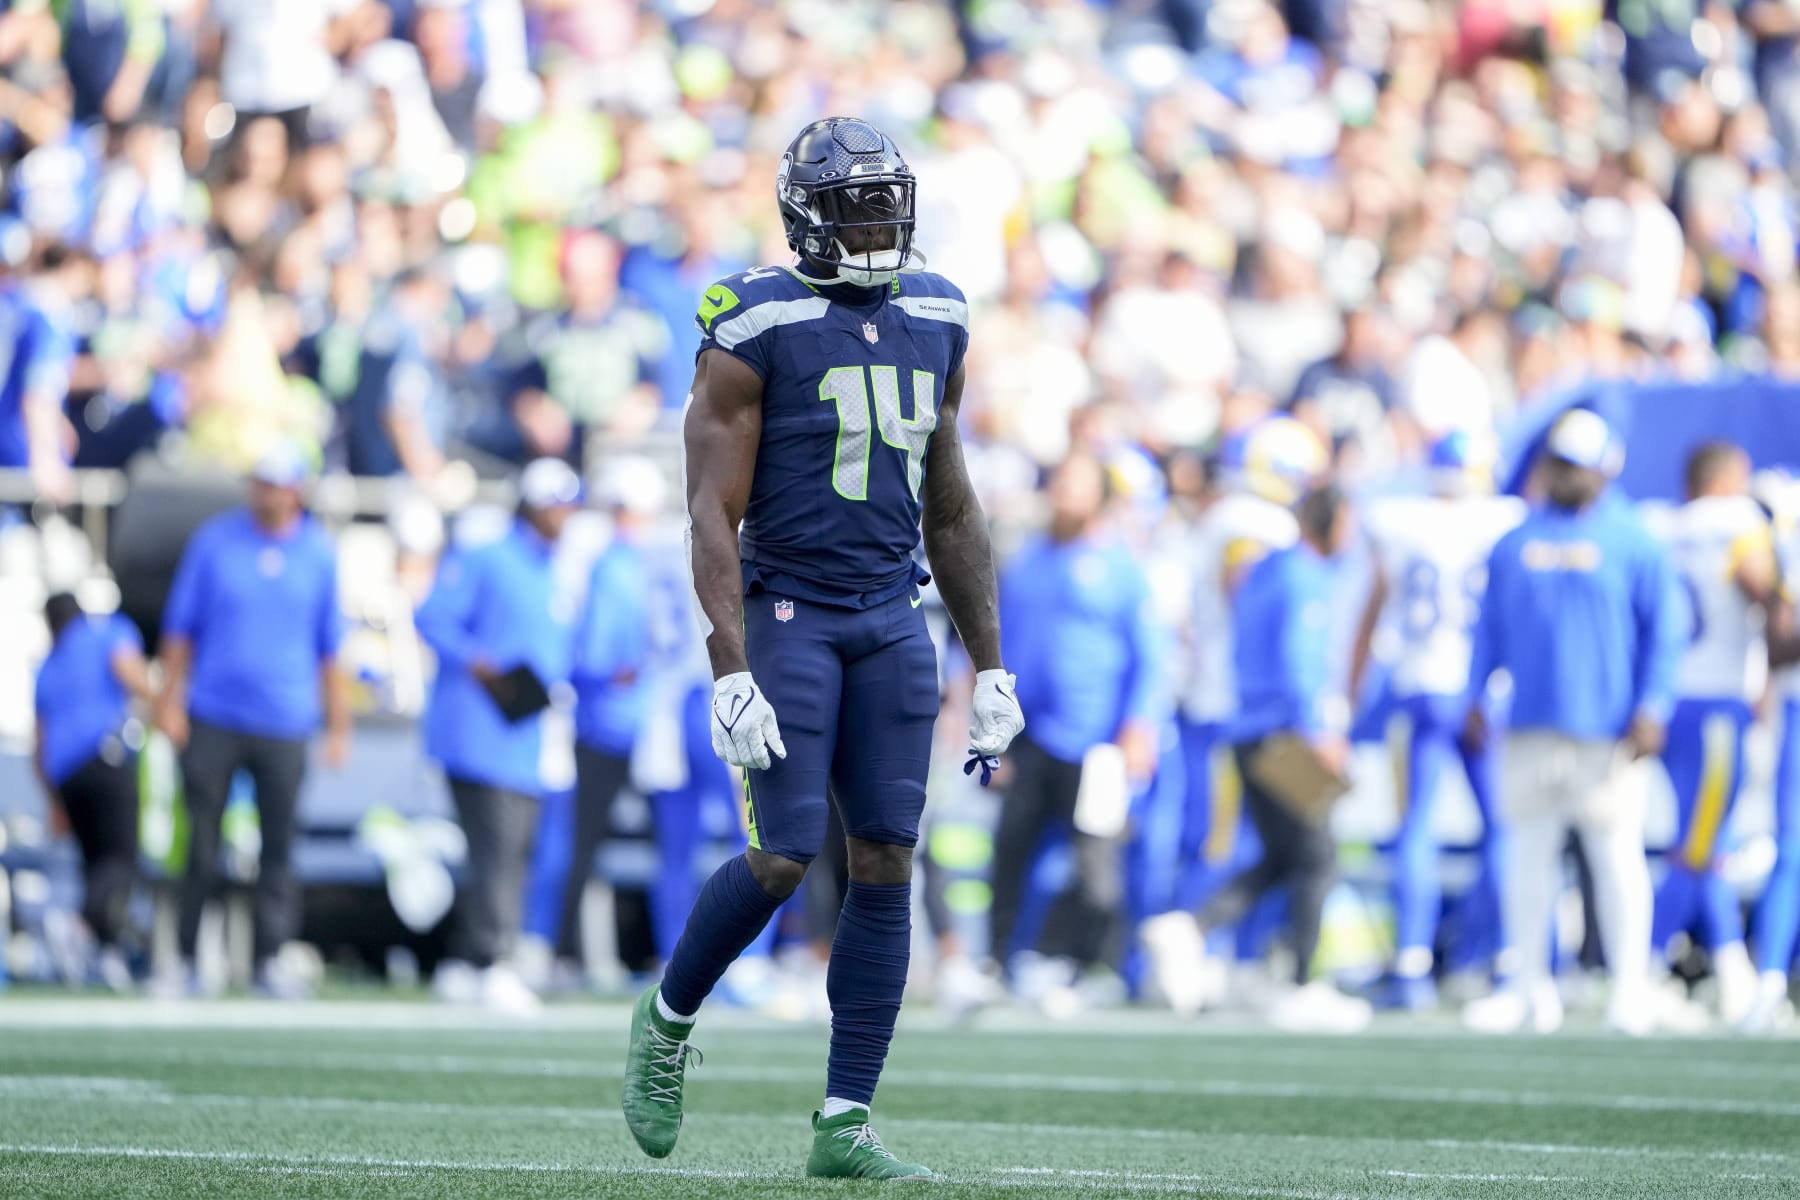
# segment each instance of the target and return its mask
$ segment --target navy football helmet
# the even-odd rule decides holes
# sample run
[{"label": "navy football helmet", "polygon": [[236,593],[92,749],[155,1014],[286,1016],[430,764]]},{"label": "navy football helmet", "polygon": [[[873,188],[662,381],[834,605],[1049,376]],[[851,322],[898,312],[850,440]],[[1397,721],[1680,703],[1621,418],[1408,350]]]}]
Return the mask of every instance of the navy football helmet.
[{"label": "navy football helmet", "polygon": [[886,285],[911,261],[914,224],[915,179],[894,141],[861,119],[836,117],[815,121],[793,139],[782,159],[776,178],[777,201],[790,245],[817,277],[865,287]]}]

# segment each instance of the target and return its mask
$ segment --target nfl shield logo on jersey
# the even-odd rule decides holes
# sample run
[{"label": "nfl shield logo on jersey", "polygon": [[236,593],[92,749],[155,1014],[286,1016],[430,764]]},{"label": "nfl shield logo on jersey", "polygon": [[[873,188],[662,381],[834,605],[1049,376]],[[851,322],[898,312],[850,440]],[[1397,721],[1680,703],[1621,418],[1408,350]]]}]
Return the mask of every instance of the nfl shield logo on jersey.
[{"label": "nfl shield logo on jersey", "polygon": [[774,606],[775,617],[778,622],[788,622],[794,618],[794,606],[791,600],[777,600]]},{"label": "nfl shield logo on jersey", "polygon": [[877,326],[872,322],[865,322],[862,327],[864,335],[867,341],[871,343],[876,343],[879,338],[879,332]]}]

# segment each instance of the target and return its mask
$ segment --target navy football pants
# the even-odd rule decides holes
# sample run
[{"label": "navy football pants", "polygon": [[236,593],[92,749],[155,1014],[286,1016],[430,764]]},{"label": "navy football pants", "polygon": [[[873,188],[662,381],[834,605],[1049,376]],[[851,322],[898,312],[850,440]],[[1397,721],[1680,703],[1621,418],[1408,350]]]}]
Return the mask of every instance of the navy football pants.
[{"label": "navy football pants", "polygon": [[902,595],[866,610],[839,608],[760,591],[745,597],[745,628],[749,667],[776,714],[787,755],[763,771],[745,772],[750,846],[797,861],[810,862],[823,847],[827,821],[827,784],[836,797],[848,837],[910,847],[917,843],[939,697],[936,653],[915,595]]}]

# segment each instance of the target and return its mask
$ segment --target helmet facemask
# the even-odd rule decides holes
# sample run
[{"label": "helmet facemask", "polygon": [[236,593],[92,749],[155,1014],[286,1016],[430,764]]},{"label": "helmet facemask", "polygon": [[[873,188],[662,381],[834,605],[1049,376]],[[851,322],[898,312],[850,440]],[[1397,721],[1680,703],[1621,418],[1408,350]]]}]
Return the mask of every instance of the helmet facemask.
[{"label": "helmet facemask", "polygon": [[809,259],[835,268],[837,280],[855,287],[879,287],[888,285],[909,262],[914,225],[915,182],[910,174],[883,174],[862,178],[854,177],[821,185],[812,193],[810,209],[811,222],[798,249]]}]

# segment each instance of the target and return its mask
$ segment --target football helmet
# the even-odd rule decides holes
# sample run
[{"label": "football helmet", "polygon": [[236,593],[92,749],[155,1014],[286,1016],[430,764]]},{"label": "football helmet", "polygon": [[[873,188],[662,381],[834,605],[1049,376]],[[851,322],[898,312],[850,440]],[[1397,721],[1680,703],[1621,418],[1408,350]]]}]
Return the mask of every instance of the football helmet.
[{"label": "football helmet", "polygon": [[1285,507],[1293,507],[1327,471],[1330,460],[1321,442],[1303,423],[1286,416],[1271,416],[1227,440],[1221,449],[1221,471],[1226,487],[1248,493]]},{"label": "football helmet", "polygon": [[894,141],[859,118],[833,117],[814,122],[798,133],[783,156],[776,177],[777,202],[789,243],[818,280],[868,288],[886,286],[911,261],[916,181]]},{"label": "football helmet", "polygon": [[1494,489],[1494,475],[1498,457],[1493,437],[1477,431],[1455,430],[1445,434],[1432,444],[1427,453],[1431,490],[1439,496],[1455,496],[1491,493]]}]

